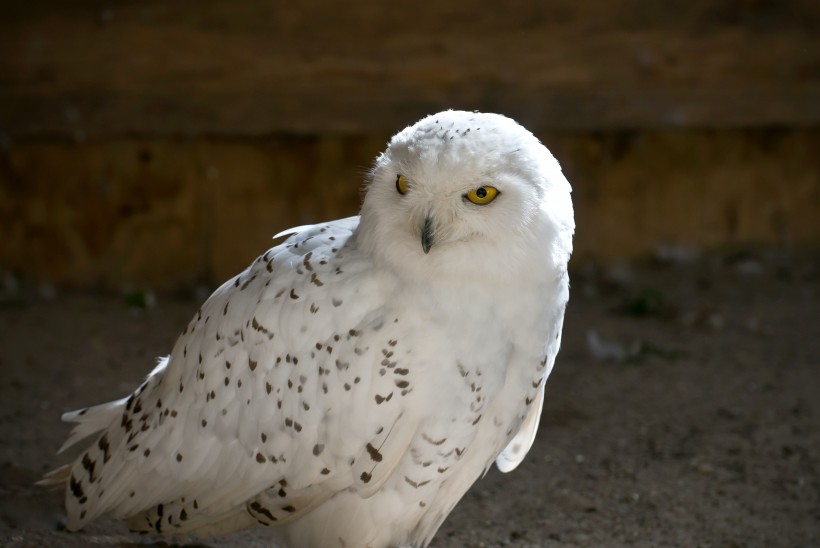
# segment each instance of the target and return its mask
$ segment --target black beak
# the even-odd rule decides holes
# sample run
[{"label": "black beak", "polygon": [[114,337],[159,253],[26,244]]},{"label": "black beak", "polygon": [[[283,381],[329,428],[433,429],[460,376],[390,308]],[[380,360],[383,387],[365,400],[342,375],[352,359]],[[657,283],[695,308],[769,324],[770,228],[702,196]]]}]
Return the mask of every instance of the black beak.
[{"label": "black beak", "polygon": [[432,247],[433,240],[432,233],[432,222],[430,217],[426,215],[422,229],[421,235],[421,239],[422,249],[426,255]]}]

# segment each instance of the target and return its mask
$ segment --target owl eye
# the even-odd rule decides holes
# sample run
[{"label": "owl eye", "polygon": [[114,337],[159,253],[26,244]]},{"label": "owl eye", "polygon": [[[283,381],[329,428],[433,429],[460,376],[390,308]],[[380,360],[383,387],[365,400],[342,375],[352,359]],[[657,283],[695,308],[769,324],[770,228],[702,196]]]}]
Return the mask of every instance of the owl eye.
[{"label": "owl eye", "polygon": [[408,180],[405,176],[398,174],[396,180],[396,188],[399,194],[404,195],[408,192],[409,188]]},{"label": "owl eye", "polygon": [[499,193],[495,187],[489,186],[483,186],[470,190],[464,197],[471,202],[478,205],[485,205],[493,201]]}]

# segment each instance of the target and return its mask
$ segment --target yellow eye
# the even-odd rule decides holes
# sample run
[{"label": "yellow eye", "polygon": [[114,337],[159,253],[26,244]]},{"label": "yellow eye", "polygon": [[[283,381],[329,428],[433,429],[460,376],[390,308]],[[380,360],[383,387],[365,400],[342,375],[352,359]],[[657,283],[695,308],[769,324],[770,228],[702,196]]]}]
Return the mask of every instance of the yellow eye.
[{"label": "yellow eye", "polygon": [[396,188],[399,194],[404,195],[408,192],[409,188],[408,180],[405,176],[398,174],[396,180]]},{"label": "yellow eye", "polygon": [[479,205],[486,205],[495,199],[498,195],[498,191],[495,187],[489,186],[482,186],[471,190],[464,196],[472,203]]}]

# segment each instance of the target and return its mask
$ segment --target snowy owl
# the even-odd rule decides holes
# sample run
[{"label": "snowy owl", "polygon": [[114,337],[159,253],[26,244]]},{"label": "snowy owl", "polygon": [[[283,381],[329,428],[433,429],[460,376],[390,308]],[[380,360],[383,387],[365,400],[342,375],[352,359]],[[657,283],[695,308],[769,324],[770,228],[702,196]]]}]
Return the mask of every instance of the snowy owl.
[{"label": "snowy owl", "polygon": [[77,424],[63,449],[93,434],[93,441],[74,462],[51,473],[42,482],[65,485],[68,529],[76,530],[103,514],[124,520],[131,529],[162,535],[225,533],[260,525],[268,527],[275,541],[298,547],[426,546],[463,494],[495,462],[503,473],[516,468],[529,450],[537,430],[546,381],[558,352],[568,291],[567,266],[575,227],[569,185],[556,160],[535,136],[514,121],[498,114],[446,111],[425,118],[395,135],[375,162],[359,216],[289,230],[280,234],[289,236],[215,291],[185,328],[172,349],[129,397],[63,415],[63,420]]}]

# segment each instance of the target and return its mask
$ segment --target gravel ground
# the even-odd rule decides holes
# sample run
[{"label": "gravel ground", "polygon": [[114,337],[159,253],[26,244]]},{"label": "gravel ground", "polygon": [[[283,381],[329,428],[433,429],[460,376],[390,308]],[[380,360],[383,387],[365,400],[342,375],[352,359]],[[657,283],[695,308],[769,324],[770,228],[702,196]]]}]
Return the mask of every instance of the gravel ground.
[{"label": "gravel ground", "polygon": [[[566,317],[563,348],[550,381],[539,436],[527,459],[516,471],[505,475],[493,470],[468,493],[436,536],[433,547],[521,546],[578,547],[623,546],[820,547],[820,254],[813,252],[746,250],[695,257],[685,254],[667,254],[674,264],[655,261],[604,268],[574,264],[572,299]],[[132,389],[153,364],[155,356],[168,352],[174,339],[199,305],[198,298],[159,294],[155,306],[140,310],[141,293],[127,299],[113,294],[68,293],[7,283],[0,305],[0,544],[11,546],[147,546],[155,540],[130,534],[119,524],[103,518],[77,534],[61,530],[61,494],[33,486],[42,473],[66,461],[55,453],[69,429],[58,421],[60,412],[119,397]],[[264,529],[233,536],[179,543],[192,546],[267,546]]]}]

